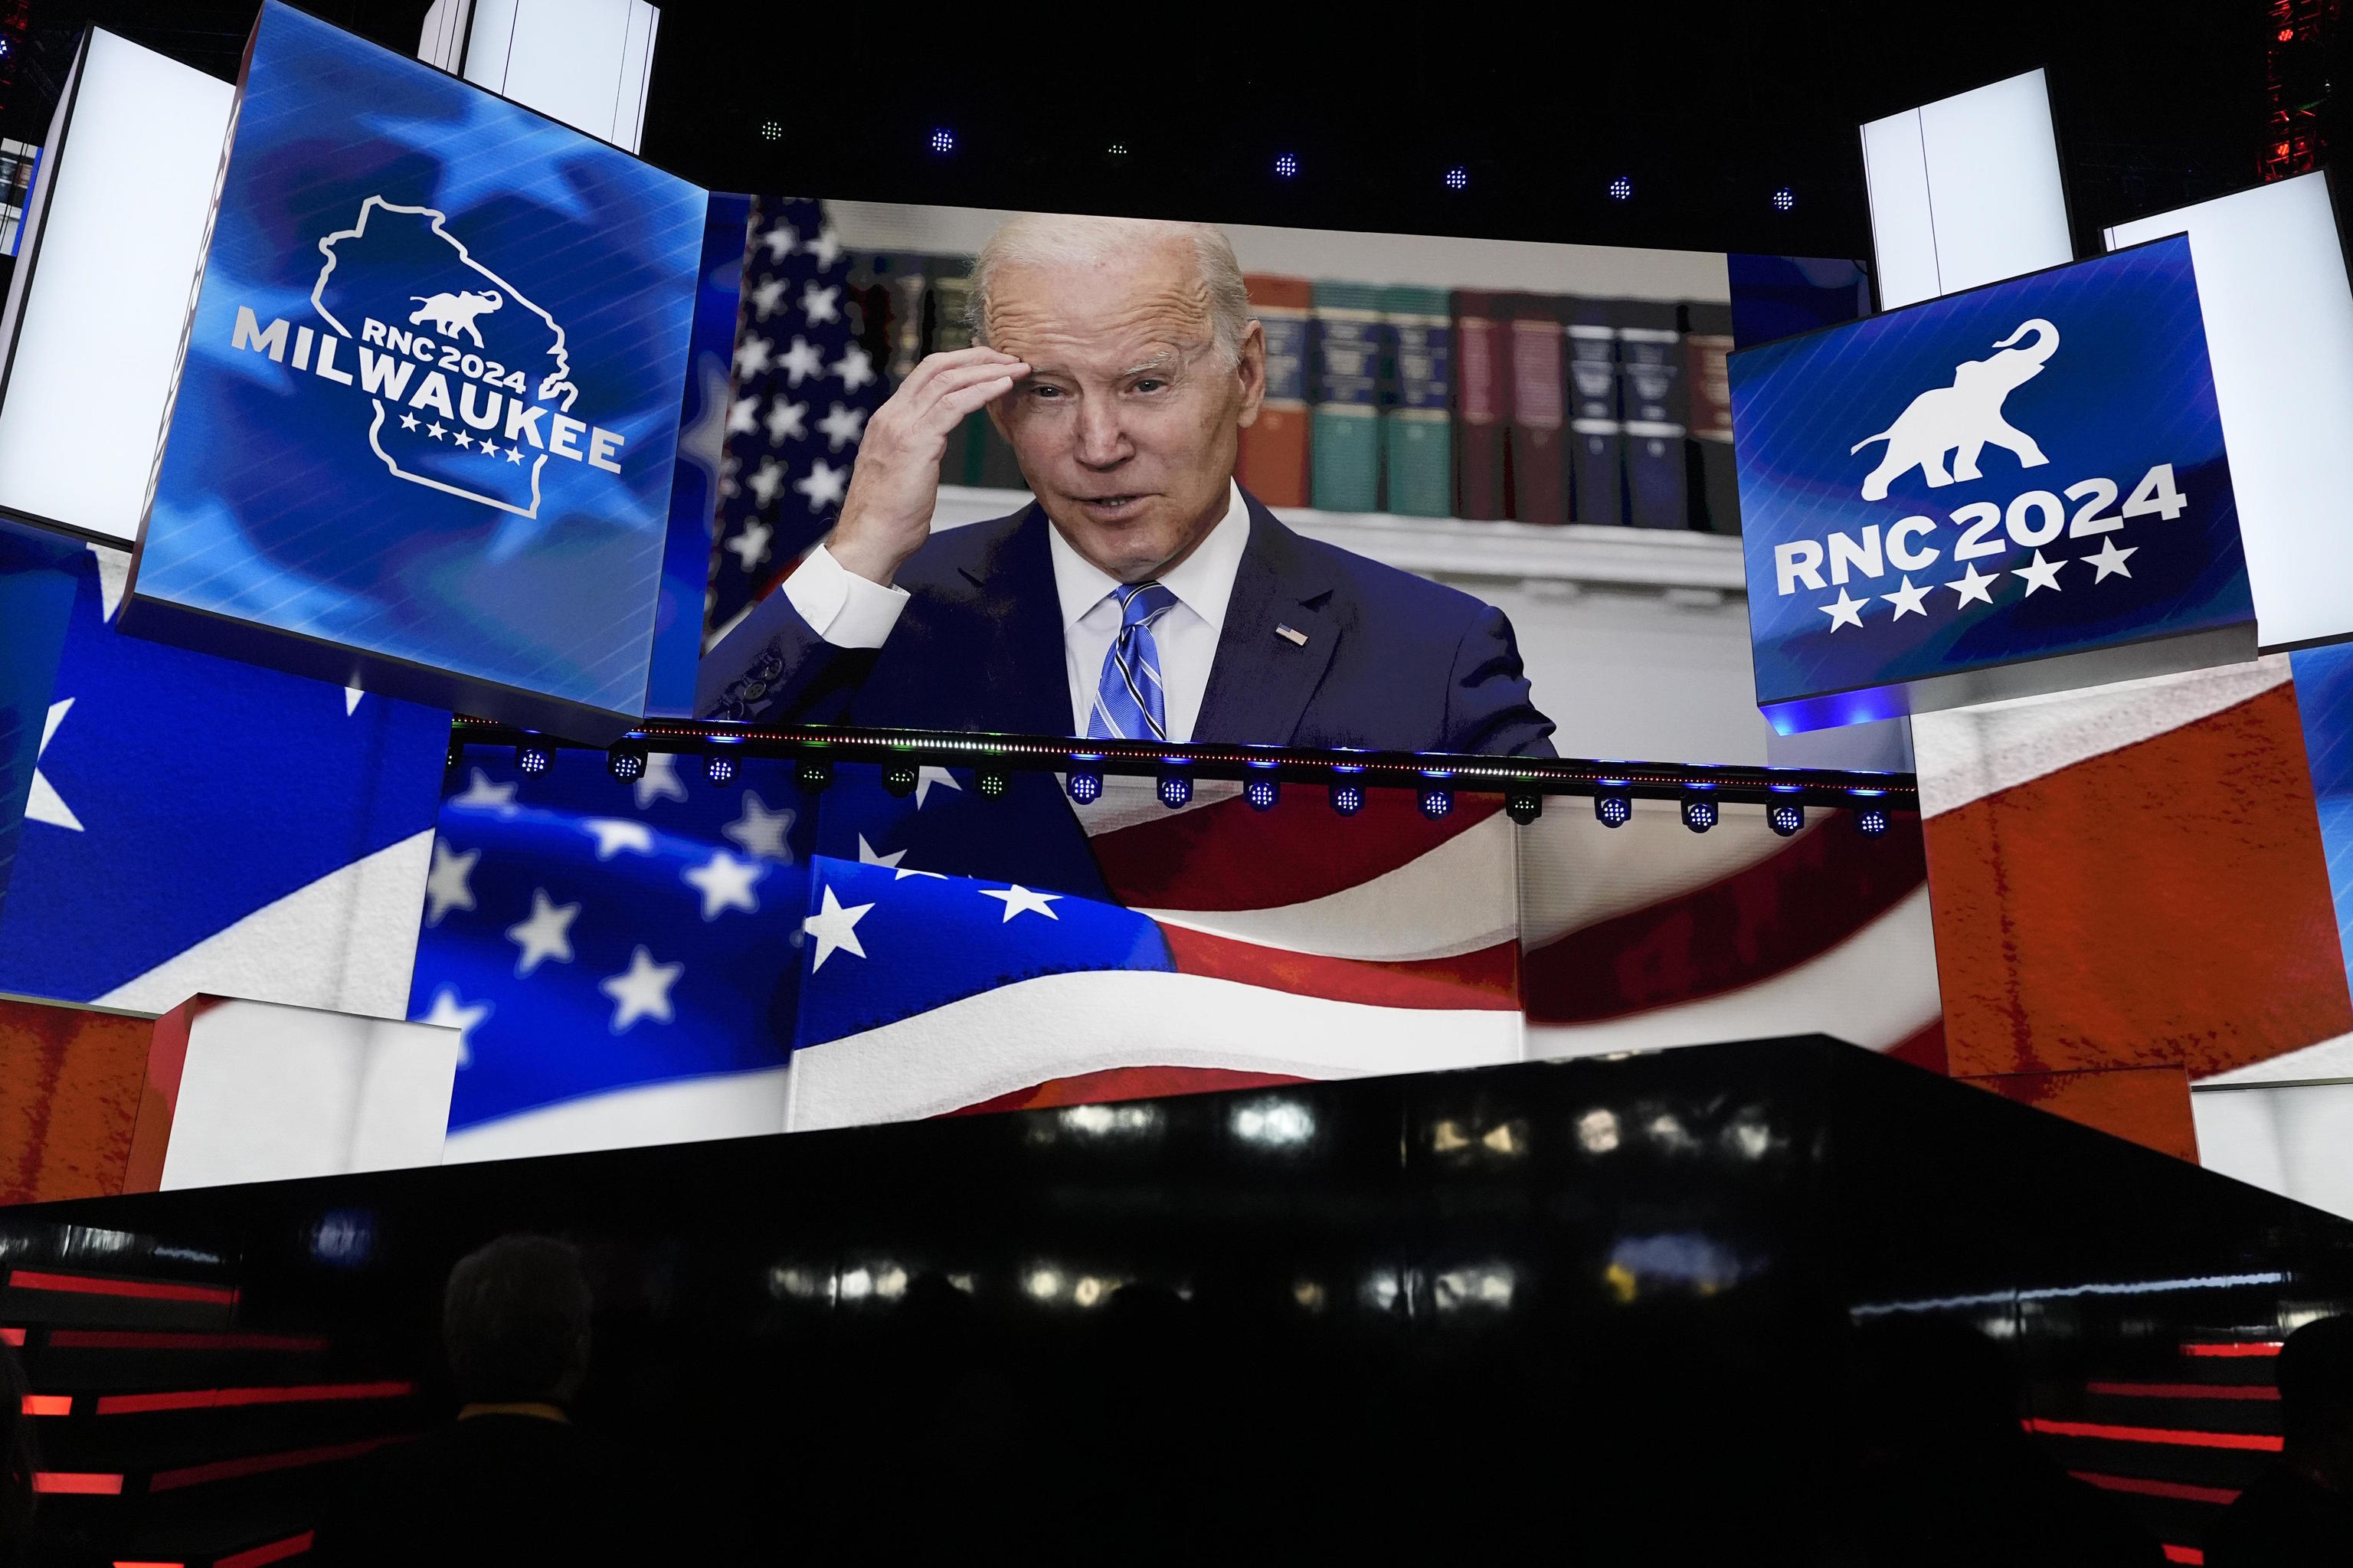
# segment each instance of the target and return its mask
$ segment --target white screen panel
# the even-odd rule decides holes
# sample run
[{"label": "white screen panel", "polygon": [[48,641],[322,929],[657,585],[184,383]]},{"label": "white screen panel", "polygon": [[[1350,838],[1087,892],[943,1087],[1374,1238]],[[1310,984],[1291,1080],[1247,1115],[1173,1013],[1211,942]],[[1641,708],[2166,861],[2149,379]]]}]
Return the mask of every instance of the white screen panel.
[{"label": "white screen panel", "polygon": [[2068,262],[2073,249],[2044,73],[2039,69],[1863,125],[1862,131],[1883,308],[1894,308]]},{"label": "white screen panel", "polygon": [[478,0],[466,57],[465,79],[634,153],[639,144],[645,87],[649,72],[658,20],[657,9],[643,0]]},{"label": "white screen panel", "polygon": [[2262,645],[2275,650],[2353,636],[2353,296],[2326,176],[2315,173],[2108,228],[2110,249],[2182,233],[2189,234]]},{"label": "white screen panel", "polygon": [[205,238],[234,95],[232,85],[95,28],[42,162],[39,230],[26,235],[0,345],[15,332],[15,351],[0,401],[0,507],[127,543],[135,538]]}]

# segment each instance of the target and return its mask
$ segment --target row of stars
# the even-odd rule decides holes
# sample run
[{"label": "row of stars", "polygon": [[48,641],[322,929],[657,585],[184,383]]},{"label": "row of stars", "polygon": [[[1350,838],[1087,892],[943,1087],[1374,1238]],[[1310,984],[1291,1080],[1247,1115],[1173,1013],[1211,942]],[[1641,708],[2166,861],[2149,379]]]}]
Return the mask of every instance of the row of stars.
[{"label": "row of stars", "polygon": [[853,392],[880,379],[871,358],[862,346],[853,342],[847,345],[840,359],[828,366],[821,350],[797,334],[781,359],[776,358],[773,340],[749,334],[736,347],[733,364],[739,384],[776,369],[784,372],[789,387],[797,388],[805,379],[829,375],[840,379],[845,391]]},{"label": "row of stars", "polygon": [[[502,451],[508,462],[520,465],[523,460],[522,450],[519,445],[502,449],[486,437],[477,440],[461,430],[455,434],[455,444],[461,449],[479,450],[479,454],[496,459]],[[440,440],[448,433],[447,429],[437,420],[425,428],[425,433],[436,440]],[[401,427],[404,430],[417,430],[420,421],[412,412],[402,415]]]},{"label": "row of stars", "polygon": [[[850,906],[842,906],[830,885],[821,886],[821,911],[804,919],[803,934],[818,942],[810,968],[814,975],[834,953],[845,951],[862,959],[869,957],[855,931],[858,923],[877,906],[872,902]],[[1009,924],[1018,914],[1032,913],[1058,922],[1059,915],[1050,906],[1064,895],[1045,893],[1011,884],[1003,888],[975,887],[978,895],[999,901],[1002,906],[1001,924]],[[899,856],[877,857],[860,838],[861,862],[894,867],[894,882],[914,875],[946,881],[938,874],[896,866]]]},{"label": "row of stars", "polygon": [[[763,419],[757,412],[761,398],[755,394],[731,401],[725,427],[727,435],[752,434],[765,427],[771,445],[806,439],[805,418],[810,406],[807,403],[794,403],[782,395],[774,397],[769,414]],[[828,438],[830,450],[839,453],[845,446],[860,441],[870,410],[849,408],[836,401],[828,415],[818,422],[818,429]]]},{"label": "row of stars", "polygon": [[755,243],[766,251],[771,264],[780,263],[788,256],[797,252],[814,258],[820,271],[830,270],[841,254],[843,248],[835,230],[829,227],[823,229],[814,240],[804,240],[798,231],[788,222],[780,220],[757,238]]},{"label": "row of stars", "polygon": [[[1992,605],[1992,591],[2003,573],[1981,574],[1972,562],[1962,577],[1941,585],[1957,591],[1957,609],[1973,601]],[[2026,580],[2025,598],[2042,590],[2061,591],[2056,574],[2071,560],[2048,561],[2038,548],[2030,566],[2008,573]],[[2115,575],[2129,578],[2132,575],[2126,564],[2138,546],[2120,548],[2112,536],[2099,552],[2077,559],[2095,568],[2094,584]],[[1914,585],[1906,574],[1897,591],[1878,597],[1896,607],[1890,620],[1899,620],[1908,614],[1927,615],[1925,599],[1936,584]],[[1831,632],[1848,625],[1862,626],[1862,612],[1870,599],[1855,599],[1842,586],[1838,600],[1815,608],[1831,618]]]}]

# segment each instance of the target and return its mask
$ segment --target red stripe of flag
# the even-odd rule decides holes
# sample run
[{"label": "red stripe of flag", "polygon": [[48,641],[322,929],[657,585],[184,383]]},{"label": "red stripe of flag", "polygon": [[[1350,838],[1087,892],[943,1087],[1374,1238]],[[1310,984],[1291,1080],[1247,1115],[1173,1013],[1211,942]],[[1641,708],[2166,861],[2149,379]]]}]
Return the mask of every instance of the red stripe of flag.
[{"label": "red stripe of flag", "polygon": [[387,1382],[211,1389],[99,1396],[95,1413],[103,1415],[301,1403],[397,1398],[414,1393],[416,1386],[409,1382]]},{"label": "red stripe of flag", "polygon": [[1519,945],[1511,940],[1445,959],[1390,961],[1335,958],[1294,952],[1160,923],[1178,972],[1227,980],[1293,994],[1366,1004],[1409,1009],[1513,1011],[1518,1007]]},{"label": "red stripe of flag", "polygon": [[2162,1428],[2031,1418],[2021,1424],[2030,1431],[2053,1436],[2178,1446],[2279,1452],[2284,1444],[2279,1436]]},{"label": "red stripe of flag", "polygon": [[1583,1023],[1722,994],[1778,975],[1847,941],[1924,885],[1927,871],[1916,815],[1897,812],[1892,831],[1874,840],[1832,823],[1799,836],[1787,848],[1715,883],[1577,930],[1529,951],[1523,972],[1526,1008],[1531,1022]]},{"label": "red stripe of flag", "polygon": [[12,1270],[5,1281],[8,1287],[65,1293],[234,1306],[238,1292],[233,1287],[147,1280],[124,1279],[21,1269]]},{"label": "red stripe of flag", "polygon": [[[1113,898],[1130,906],[1209,912],[1269,909],[1340,893],[1408,864],[1496,813],[1502,802],[1493,795],[1461,794],[1452,813],[1434,823],[1422,816],[1414,793],[1400,789],[1368,789],[1363,810],[1354,819],[1338,817],[1315,800],[1313,810],[1296,809],[1292,803],[1261,813],[1237,797],[1096,835],[1088,842]],[[1292,796],[1324,791],[1292,785]]]},{"label": "red stripe of flag", "polygon": [[2229,1358],[2250,1357],[2275,1357],[2280,1353],[2284,1341],[2255,1341],[2252,1342],[2219,1342],[2186,1343],[2181,1346],[2182,1353],[2189,1356]]},{"label": "red stripe of flag", "polygon": [[1284,1086],[1311,1081],[1295,1075],[1204,1067],[1150,1065],[1107,1069],[1049,1080],[1029,1087],[1016,1090],[944,1114],[955,1116],[1053,1107],[1228,1090]]}]

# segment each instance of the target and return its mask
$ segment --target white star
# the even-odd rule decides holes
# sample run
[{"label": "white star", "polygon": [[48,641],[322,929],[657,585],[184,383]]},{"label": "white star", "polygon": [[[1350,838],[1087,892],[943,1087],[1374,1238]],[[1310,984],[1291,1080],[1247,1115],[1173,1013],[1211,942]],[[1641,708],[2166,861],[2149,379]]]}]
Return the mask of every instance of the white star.
[{"label": "white star", "polygon": [[858,838],[858,860],[860,863],[881,866],[896,870],[908,851],[902,850],[885,855],[875,851],[861,833]]},{"label": "white star", "polygon": [[1955,590],[1957,596],[1957,608],[1973,600],[1991,605],[1990,588],[1999,582],[1999,574],[1990,576],[1980,574],[1973,563],[1967,567],[1964,578],[1951,581],[1944,585]]},{"label": "white star", "polygon": [[617,1006],[609,1029],[617,1035],[626,1032],[642,1018],[650,1017],[665,1024],[673,1019],[673,1011],[668,992],[682,972],[683,963],[658,964],[645,946],[635,946],[629,967],[623,974],[609,977],[599,982],[599,990],[615,1000]]},{"label": "white star", "polygon": [[789,387],[797,387],[805,377],[821,375],[823,368],[822,357],[819,351],[797,334],[779,365],[786,375]]},{"label": "white star", "polygon": [[513,818],[520,809],[514,802],[517,787],[516,783],[492,784],[481,768],[472,768],[468,790],[449,800],[449,805],[454,808],[491,810],[502,819]]},{"label": "white star", "polygon": [[840,242],[835,231],[829,227],[823,229],[818,238],[805,248],[807,254],[815,258],[821,271],[833,266],[841,249]]},{"label": "white star", "polygon": [[755,395],[731,400],[725,424],[725,434],[751,434],[758,428],[757,412],[760,398]]},{"label": "white star", "polygon": [[672,754],[657,752],[647,756],[645,770],[634,783],[636,806],[641,812],[658,800],[686,800],[688,792],[675,771],[675,758]]},{"label": "white star", "polygon": [[842,381],[845,390],[855,392],[862,387],[878,379],[871,357],[861,346],[852,343],[846,350],[842,358],[830,368]]},{"label": "white star", "polygon": [[961,792],[962,787],[944,768],[927,766],[919,768],[914,795],[917,809],[921,810],[925,803],[930,789],[935,784]]},{"label": "white star", "polygon": [[769,414],[764,422],[770,444],[779,444],[787,439],[799,440],[805,437],[803,420],[809,406],[805,403],[793,403],[780,396],[774,400]]},{"label": "white star", "polygon": [[1839,599],[1831,605],[1817,607],[1820,611],[1831,617],[1831,630],[1832,633],[1845,625],[1862,626],[1861,610],[1868,601],[1853,599],[1842,587]]},{"label": "white star", "polygon": [[2101,551],[2081,559],[2096,568],[2095,583],[2112,575],[2119,575],[2130,578],[2132,575],[2125,564],[2127,558],[2137,551],[2137,546],[2119,550],[2114,536],[2105,541]]},{"label": "white star", "polygon": [[518,978],[530,975],[545,959],[568,963],[575,958],[567,932],[583,906],[578,902],[563,906],[554,905],[543,888],[533,888],[531,917],[507,928],[504,936],[522,948],[514,970]]},{"label": "white star", "polygon": [[797,815],[792,810],[771,810],[757,793],[747,789],[744,794],[744,810],[735,821],[723,826],[720,832],[752,856],[790,863],[792,855],[786,840]]},{"label": "white star", "polygon": [[473,910],[477,904],[467,879],[482,854],[480,850],[459,853],[453,852],[446,841],[437,836],[433,844],[432,860],[426,889],[427,904],[426,925],[436,927],[451,907]]},{"label": "white star", "polygon": [[917,877],[939,880],[949,880],[944,874],[902,866],[894,868],[893,883],[912,877]]},{"label": "white star", "polygon": [[401,429],[406,430],[416,430],[419,425],[419,419],[412,413],[404,413],[401,419]]},{"label": "white star", "polygon": [[764,510],[773,504],[785,481],[786,470],[773,458],[764,458],[758,469],[744,482],[754,494],[758,506]]},{"label": "white star", "polygon": [[756,860],[742,861],[724,851],[715,851],[708,863],[681,873],[682,880],[702,893],[702,917],[706,923],[713,921],[730,907],[756,915],[760,906],[754,888],[769,869]]},{"label": "white star", "polygon": [[491,440],[485,439],[480,442],[480,450],[482,455],[495,458],[500,454],[501,449]]},{"label": "white star", "polygon": [[799,244],[799,235],[789,224],[780,221],[760,237],[759,243],[767,249],[772,262],[779,262]]},{"label": "white star", "polygon": [[820,459],[814,464],[810,474],[794,483],[792,488],[807,497],[810,512],[821,512],[828,505],[838,503],[845,497],[849,471],[848,466],[836,471]]},{"label": "white star", "polygon": [[2032,562],[2029,567],[2015,569],[2011,574],[2025,579],[2028,584],[2025,597],[2030,597],[2039,589],[2047,588],[2052,591],[2060,591],[2056,577],[2057,571],[2066,563],[2063,559],[2056,562],[2046,561],[2041,550],[2037,549]]},{"label": "white star", "polygon": [[455,442],[459,448],[470,450],[473,444],[472,439],[460,430],[455,437]]},{"label": "white star", "polygon": [[823,888],[821,912],[804,920],[803,932],[817,938],[818,947],[811,963],[812,974],[819,969],[837,948],[863,959],[868,956],[855,935],[854,926],[874,906],[872,903],[844,908],[828,885]]},{"label": "white star", "polygon": [[1906,614],[1919,614],[1925,618],[1926,613],[1923,600],[1934,585],[1922,585],[1916,588],[1911,584],[1907,576],[1903,577],[1899,591],[1880,597],[1897,607],[1892,619],[1900,620]]},{"label": "white star", "polygon": [[522,448],[518,445],[506,449],[505,459],[509,463],[519,465],[523,461]]},{"label": "white star", "polygon": [[347,717],[352,715],[355,711],[357,706],[365,694],[364,690],[354,687],[345,687],[344,694]]},{"label": "white star", "polygon": [[738,381],[745,380],[764,373],[774,364],[772,357],[773,344],[770,340],[754,335],[747,337],[737,346],[734,356],[734,368]]},{"label": "white star", "polygon": [[[28,821],[38,821],[77,832],[85,831],[81,823],[36,766],[23,817]],[[67,698],[48,705],[37,758],[43,754],[75,699]]]},{"label": "white star", "polygon": [[652,832],[645,823],[628,820],[595,818],[582,820],[578,825],[596,838],[596,857],[600,862],[608,861],[623,850],[649,855],[653,852]]},{"label": "white star", "polygon": [[828,439],[831,450],[839,451],[845,444],[858,442],[861,437],[863,425],[868,416],[866,410],[852,410],[839,403],[834,403],[828,416],[819,421],[818,428]]},{"label": "white star", "polygon": [[1018,913],[1036,912],[1052,920],[1060,918],[1048,906],[1062,895],[1034,892],[1016,884],[1004,890],[980,889],[982,895],[1002,900],[1005,906],[1002,923],[1009,923]]},{"label": "white star", "polygon": [[455,988],[446,985],[438,989],[428,1013],[417,1022],[426,1024],[457,1029],[459,1033],[458,1061],[461,1066],[470,1062],[470,1032],[493,1012],[493,1005],[488,1001],[463,1005]]},{"label": "white star", "polygon": [[726,541],[723,547],[738,556],[742,570],[748,573],[754,571],[768,556],[772,530],[767,524],[754,520],[747,524],[738,535]]},{"label": "white star", "polygon": [[427,432],[433,440],[441,440],[446,433],[445,428],[437,421],[427,426]]},{"label": "white star", "polygon": [[841,291],[839,285],[821,288],[814,281],[806,284],[799,302],[800,308],[809,324],[814,325],[839,321],[841,317],[837,303]]},{"label": "white star", "polygon": [[756,319],[765,322],[779,308],[786,285],[782,278],[771,278],[752,291],[750,298],[755,309]]}]

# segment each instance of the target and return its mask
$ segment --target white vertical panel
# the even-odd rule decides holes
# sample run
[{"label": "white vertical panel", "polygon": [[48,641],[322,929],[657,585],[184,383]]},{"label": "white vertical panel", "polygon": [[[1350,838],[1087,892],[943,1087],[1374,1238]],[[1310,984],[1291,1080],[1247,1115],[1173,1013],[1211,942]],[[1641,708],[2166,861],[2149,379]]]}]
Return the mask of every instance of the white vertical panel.
[{"label": "white vertical panel", "polygon": [[421,29],[417,56],[420,60],[454,74],[459,69],[472,10],[472,0],[432,0]]},{"label": "white vertical panel", "polygon": [[2190,1098],[2202,1167],[2339,1215],[2353,1217],[2353,1083],[2315,1083],[2250,1088],[2194,1088]]},{"label": "white vertical panel", "polygon": [[1890,309],[2073,260],[2073,249],[2044,73],[2037,70],[1863,125],[1862,131],[1883,305]]},{"label": "white vertical panel", "polygon": [[93,29],[42,158],[18,266],[0,327],[0,507],[126,543],[134,539],[207,231],[211,204],[234,100],[232,86],[102,30]]},{"label": "white vertical panel", "polygon": [[1942,292],[1919,111],[1914,110],[1862,125],[1862,133],[1869,201],[1871,208],[1879,294],[1883,308],[1894,308],[1937,296]]},{"label": "white vertical panel", "polygon": [[2189,235],[2262,644],[2274,650],[2353,636],[2353,295],[2326,175],[2315,173],[2108,228],[2109,249],[2179,234]]},{"label": "white vertical panel", "polygon": [[465,64],[465,79],[634,153],[638,149],[659,13],[645,0],[478,0]]},{"label": "white vertical panel", "polygon": [[1943,292],[1957,291],[2068,262],[2073,254],[2044,73],[2040,69],[1922,107],[1920,112]]}]

